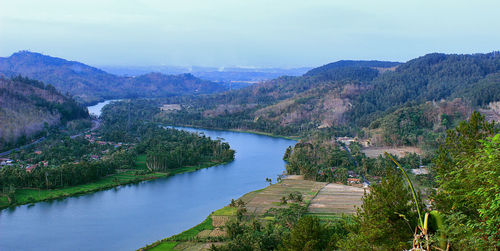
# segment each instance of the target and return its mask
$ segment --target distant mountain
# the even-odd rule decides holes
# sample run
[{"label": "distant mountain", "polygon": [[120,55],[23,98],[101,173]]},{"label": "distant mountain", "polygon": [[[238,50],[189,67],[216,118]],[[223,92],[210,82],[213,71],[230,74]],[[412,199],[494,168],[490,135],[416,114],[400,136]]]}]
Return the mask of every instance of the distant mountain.
[{"label": "distant mountain", "polygon": [[39,80],[52,85],[62,92],[71,94],[79,101],[85,103],[90,103],[106,99],[136,97],[162,97],[175,95],[198,94],[203,94],[224,91],[228,89],[223,85],[199,79],[189,74],[183,74],[176,76],[169,76],[158,73],[135,77],[127,77],[117,76],[96,68],[81,63],[27,51],[21,51],[6,58],[0,58],[0,73],[8,77],[20,75]]},{"label": "distant mountain", "polygon": [[0,149],[5,148],[6,146],[26,143],[26,140],[32,136],[51,126],[56,126],[69,121],[89,117],[87,109],[69,97],[63,95],[57,91],[54,87],[35,80],[19,77],[11,79],[0,78]]},{"label": "distant mountain", "polygon": [[379,68],[388,68],[395,67],[402,64],[403,63],[398,62],[382,61],[372,60],[368,61],[364,60],[342,60],[334,62],[312,69],[305,74],[306,75],[316,75],[322,72],[328,71],[329,70],[338,68],[355,67]]},{"label": "distant mountain", "polygon": [[239,67],[227,67],[221,68],[192,66],[194,67],[166,66],[101,66],[100,68],[110,73],[122,76],[136,76],[149,73],[150,72],[159,72],[165,74],[176,74],[189,73],[199,78],[217,82],[256,82],[274,79],[283,76],[299,76],[311,69],[309,67],[293,68],[286,69],[282,68],[261,68]]},{"label": "distant mountain", "polygon": [[324,81],[352,80],[356,80],[365,81],[372,80],[377,77],[379,72],[395,70],[395,68],[402,63],[397,62],[379,61],[360,61],[346,60],[342,60],[319,67],[313,69],[304,74],[304,76],[314,76]]}]

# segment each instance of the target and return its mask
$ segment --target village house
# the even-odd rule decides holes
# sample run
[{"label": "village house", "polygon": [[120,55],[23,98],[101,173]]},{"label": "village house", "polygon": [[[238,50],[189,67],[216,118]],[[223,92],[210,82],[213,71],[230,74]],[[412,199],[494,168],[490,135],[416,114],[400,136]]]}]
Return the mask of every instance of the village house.
[{"label": "village house", "polygon": [[348,176],[351,178],[355,178],[359,176],[353,171],[348,170],[350,171],[348,171]]},{"label": "village house", "polygon": [[347,146],[348,146],[352,143],[356,141],[356,139],[355,138],[347,137],[337,137],[336,140],[340,142],[341,142]]},{"label": "village house", "polygon": [[165,104],[160,108],[162,112],[163,111],[176,111],[181,110],[181,106],[178,104]]},{"label": "village house", "polygon": [[13,161],[13,160],[6,158],[0,158],[0,166],[11,165],[12,165]]},{"label": "village house", "polygon": [[30,164],[32,165],[28,165],[26,168],[26,171],[29,172],[30,172],[36,168],[37,166],[38,168],[38,164]]},{"label": "village house", "polygon": [[418,175],[422,175],[429,174],[429,170],[426,168],[422,166],[421,167],[416,169],[412,169],[410,170],[413,174]]},{"label": "village house", "polygon": [[348,178],[347,182],[350,184],[360,184],[361,182],[362,181],[358,178]]},{"label": "village house", "polygon": [[336,140],[340,142],[341,142],[347,146],[349,146],[351,143],[356,142],[360,143],[362,147],[368,147],[372,144],[371,143],[370,139],[360,140],[356,137],[355,138],[347,137],[337,137]]}]

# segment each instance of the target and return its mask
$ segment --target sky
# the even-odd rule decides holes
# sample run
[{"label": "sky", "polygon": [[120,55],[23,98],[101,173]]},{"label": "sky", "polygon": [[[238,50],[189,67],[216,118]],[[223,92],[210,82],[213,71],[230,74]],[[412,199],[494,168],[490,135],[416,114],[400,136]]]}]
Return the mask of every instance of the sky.
[{"label": "sky", "polygon": [[312,67],[343,59],[404,61],[433,52],[454,53],[485,53],[500,49],[500,0],[494,0],[403,0],[374,0],[370,1],[350,0],[175,0],[0,0],[0,56],[5,57],[19,50],[28,50],[93,65],[142,66],[164,65],[179,66],[207,66],[282,67],[286,68],[308,66]]}]

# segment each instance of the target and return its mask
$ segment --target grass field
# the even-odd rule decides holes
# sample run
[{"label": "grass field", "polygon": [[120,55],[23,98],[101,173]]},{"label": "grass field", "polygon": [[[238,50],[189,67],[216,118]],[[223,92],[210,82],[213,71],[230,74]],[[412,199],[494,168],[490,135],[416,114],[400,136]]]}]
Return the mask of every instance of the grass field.
[{"label": "grass field", "polygon": [[151,249],[152,250],[158,250],[167,251],[174,250],[174,248],[178,243],[179,242],[175,242],[167,241],[169,242],[165,242],[161,243],[157,246]]},{"label": "grass field", "polygon": [[[210,231],[214,229],[212,225],[212,218],[209,216],[201,223],[196,226],[181,233],[158,241],[154,243],[143,248],[145,250],[153,250],[157,251],[162,250],[178,250],[174,249],[179,243],[183,242],[187,242],[195,240],[198,235],[206,231]],[[180,249],[185,251],[185,248]],[[195,246],[198,243],[194,243]]]}]

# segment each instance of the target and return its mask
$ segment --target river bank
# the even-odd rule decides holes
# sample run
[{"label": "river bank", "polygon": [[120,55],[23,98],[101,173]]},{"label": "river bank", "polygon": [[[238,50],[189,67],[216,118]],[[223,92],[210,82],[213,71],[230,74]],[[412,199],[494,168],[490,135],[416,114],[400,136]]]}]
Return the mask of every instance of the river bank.
[{"label": "river bank", "polygon": [[128,169],[120,170],[118,173],[104,177],[95,182],[57,189],[34,189],[30,188],[22,189],[17,189],[15,196],[17,202],[13,204],[9,204],[7,196],[2,194],[0,197],[0,210],[19,206],[27,204],[31,204],[44,201],[56,200],[93,193],[118,187],[119,186],[137,183],[160,178],[165,178],[174,175],[183,173],[192,172],[205,168],[228,163],[230,162],[207,162],[194,166],[188,166],[172,170],[173,171],[167,173],[159,172],[144,174],[138,174],[137,171],[141,171],[145,169]]},{"label": "river bank", "polygon": [[191,125],[168,125],[168,127],[172,127],[175,128],[177,127],[181,128],[186,127],[200,129],[204,129],[216,131],[229,131],[234,132],[247,133],[266,136],[275,138],[279,138],[297,141],[301,139],[299,136],[290,136],[278,135],[266,132],[256,131],[257,130],[241,129],[227,129],[221,128],[203,127]]}]

